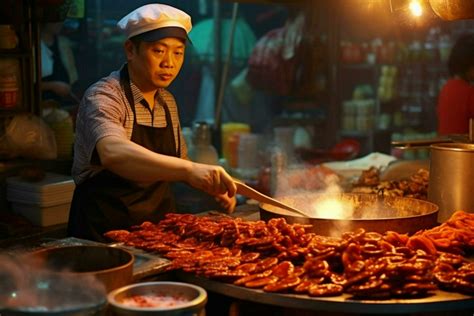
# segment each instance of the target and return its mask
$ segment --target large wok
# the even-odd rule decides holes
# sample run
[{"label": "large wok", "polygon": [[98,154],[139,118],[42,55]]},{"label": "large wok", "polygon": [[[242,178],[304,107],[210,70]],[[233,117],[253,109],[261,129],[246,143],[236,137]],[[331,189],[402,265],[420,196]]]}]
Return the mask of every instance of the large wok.
[{"label": "large wok", "polygon": [[[321,235],[330,236],[339,236],[343,233],[361,228],[370,231],[382,233],[389,231],[412,234],[422,229],[427,229],[437,225],[438,206],[429,202],[410,198],[396,197],[385,197],[369,194],[341,193],[330,197],[346,203],[350,203],[354,208],[352,215],[348,214],[344,217],[332,213],[310,217],[305,217],[293,212],[264,203],[260,203],[260,217],[264,220],[283,216],[289,223],[300,223],[313,225],[311,231]],[[278,197],[281,201],[311,214],[313,206],[328,196],[323,194],[301,194],[283,197]]]}]

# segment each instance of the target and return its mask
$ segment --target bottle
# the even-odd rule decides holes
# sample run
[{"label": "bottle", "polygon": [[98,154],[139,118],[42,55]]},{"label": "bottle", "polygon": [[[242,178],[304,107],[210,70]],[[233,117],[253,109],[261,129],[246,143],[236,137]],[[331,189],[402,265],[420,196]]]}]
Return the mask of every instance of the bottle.
[{"label": "bottle", "polygon": [[209,125],[205,122],[195,122],[193,129],[193,145],[190,149],[189,155],[190,159],[196,162],[215,165],[218,165],[218,156],[217,151],[211,142],[211,130]]},{"label": "bottle", "polygon": [[12,108],[16,106],[19,102],[19,96],[20,94],[18,80],[18,75],[20,71],[19,64],[17,60],[6,58],[8,59],[0,59],[0,108]]}]

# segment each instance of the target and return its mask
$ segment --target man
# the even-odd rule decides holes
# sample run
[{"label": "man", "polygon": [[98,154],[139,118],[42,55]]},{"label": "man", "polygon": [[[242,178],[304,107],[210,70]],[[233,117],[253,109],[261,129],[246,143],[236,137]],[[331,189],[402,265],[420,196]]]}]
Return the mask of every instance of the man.
[{"label": "man", "polygon": [[441,89],[438,98],[437,110],[438,126],[437,130],[439,135],[457,134],[465,134],[469,133],[469,120],[474,117],[474,34],[468,33],[459,37],[453,46],[451,50],[447,65],[449,71],[450,77]]},{"label": "man", "polygon": [[177,106],[173,97],[166,89],[178,74],[183,63],[185,48],[191,26],[191,18],[184,12],[170,6],[159,4],[149,4],[136,9],[119,21],[118,26],[128,36],[124,46],[127,62],[122,68],[97,82],[87,90],[80,105],[76,125],[75,153],[72,172],[76,185],[69,218],[68,233],[72,236],[102,241],[104,232],[114,229],[124,229],[147,220],[158,221],[165,213],[174,211],[174,201],[169,182],[181,181],[216,197],[229,212],[235,205],[236,186],[222,167],[196,163],[187,160],[187,150],[180,128]]}]

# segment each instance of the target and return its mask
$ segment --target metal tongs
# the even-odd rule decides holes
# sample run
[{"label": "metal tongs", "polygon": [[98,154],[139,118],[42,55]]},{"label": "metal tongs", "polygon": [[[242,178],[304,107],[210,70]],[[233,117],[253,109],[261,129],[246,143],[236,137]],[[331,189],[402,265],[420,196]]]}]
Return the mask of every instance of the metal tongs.
[{"label": "metal tongs", "polygon": [[474,143],[474,120],[471,118],[469,122],[469,134],[451,134],[434,138],[418,140],[391,141],[391,146],[401,149],[409,149],[414,148],[418,149],[425,148],[430,148],[430,145],[440,143],[450,143],[454,142],[461,143]]},{"label": "metal tongs", "polygon": [[242,195],[256,200],[260,202],[265,203],[293,212],[297,213],[306,217],[312,217],[303,211],[288,205],[275,199],[264,194],[256,190],[239,180],[234,178],[234,182],[237,187],[237,193]]}]

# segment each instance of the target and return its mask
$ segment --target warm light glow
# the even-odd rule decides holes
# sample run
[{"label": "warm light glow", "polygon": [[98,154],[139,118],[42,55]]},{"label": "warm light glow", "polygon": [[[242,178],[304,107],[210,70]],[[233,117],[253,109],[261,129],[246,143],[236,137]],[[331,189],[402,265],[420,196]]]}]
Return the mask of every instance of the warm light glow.
[{"label": "warm light glow", "polygon": [[422,7],[419,1],[417,0],[412,0],[409,5],[410,12],[411,12],[413,16],[419,17],[422,15],[423,11]]},{"label": "warm light glow", "polygon": [[352,203],[336,198],[327,197],[327,198],[318,199],[317,201],[313,203],[312,208],[312,216],[318,218],[341,219],[346,219],[352,217],[353,209]]}]

